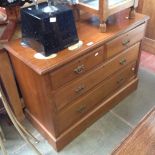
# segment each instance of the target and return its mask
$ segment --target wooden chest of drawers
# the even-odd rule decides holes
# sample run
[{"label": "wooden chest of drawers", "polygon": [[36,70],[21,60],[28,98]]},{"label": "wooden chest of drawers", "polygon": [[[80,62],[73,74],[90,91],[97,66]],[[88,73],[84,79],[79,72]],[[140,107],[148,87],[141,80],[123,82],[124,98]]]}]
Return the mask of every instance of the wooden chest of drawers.
[{"label": "wooden chest of drawers", "polygon": [[[135,19],[126,20],[125,15],[127,14],[123,13],[118,15],[116,23],[108,26],[107,33],[100,33],[94,23],[89,25],[88,21],[96,22],[95,20],[91,20],[86,15],[77,25],[79,37],[84,43],[82,47],[73,51],[69,51],[66,49],[58,53],[57,57],[44,60],[39,60],[33,57],[36,51],[28,47],[24,47],[20,45],[20,39],[9,43],[4,47],[9,53],[17,78],[27,109],[26,112],[29,117],[38,130],[44,135],[57,151],[61,149],[84,130],[101,116],[107,112],[126,96],[137,88],[138,79],[137,75],[140,53],[140,44],[145,32],[145,29],[148,18],[143,15],[137,14]],[[87,44],[91,41],[91,45]]]}]

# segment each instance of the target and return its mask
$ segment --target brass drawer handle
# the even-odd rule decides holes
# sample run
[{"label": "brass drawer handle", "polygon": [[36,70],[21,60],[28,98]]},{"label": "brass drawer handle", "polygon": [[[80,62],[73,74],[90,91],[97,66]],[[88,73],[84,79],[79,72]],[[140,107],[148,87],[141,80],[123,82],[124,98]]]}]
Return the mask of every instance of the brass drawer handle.
[{"label": "brass drawer handle", "polygon": [[123,59],[118,62],[122,65],[125,65],[127,61],[124,57]]},{"label": "brass drawer handle", "polygon": [[121,84],[126,80],[123,78],[119,78],[121,79],[117,80],[117,84]]},{"label": "brass drawer handle", "polygon": [[81,114],[85,112],[86,112],[86,107],[87,109],[86,105],[82,105],[75,111]]},{"label": "brass drawer handle", "polygon": [[85,67],[86,66],[83,65],[79,66],[76,68],[74,70],[75,73],[80,74],[84,72],[85,68]]},{"label": "brass drawer handle", "polygon": [[79,93],[86,88],[84,87],[86,86],[82,85],[80,86],[76,89],[75,90],[76,93]]},{"label": "brass drawer handle", "polygon": [[123,40],[122,43],[123,46],[128,45],[130,43],[130,39],[125,39],[127,40]]}]

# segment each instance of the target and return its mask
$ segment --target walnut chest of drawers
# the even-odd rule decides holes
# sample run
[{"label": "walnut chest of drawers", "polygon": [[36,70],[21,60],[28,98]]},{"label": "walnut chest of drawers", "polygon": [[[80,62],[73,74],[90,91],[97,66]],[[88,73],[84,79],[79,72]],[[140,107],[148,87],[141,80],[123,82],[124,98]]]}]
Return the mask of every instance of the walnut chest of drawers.
[{"label": "walnut chest of drawers", "polygon": [[67,49],[59,52],[55,58],[41,60],[34,58],[35,51],[28,47],[21,46],[20,39],[11,42],[5,45],[5,48],[9,53],[22,94],[27,108],[26,113],[36,128],[43,134],[56,150],[60,150],[95,121],[117,104],[126,96],[137,88],[138,79],[137,74],[140,55],[140,46],[142,38],[144,37],[145,29],[147,23],[148,17],[137,13],[135,19],[126,19],[126,13],[117,14],[117,19],[114,24],[109,24],[106,33],[100,33],[98,30],[98,20],[87,16],[84,16],[79,23],[77,23],[78,34],[80,39],[84,43],[82,47],[74,51],[70,51]]}]

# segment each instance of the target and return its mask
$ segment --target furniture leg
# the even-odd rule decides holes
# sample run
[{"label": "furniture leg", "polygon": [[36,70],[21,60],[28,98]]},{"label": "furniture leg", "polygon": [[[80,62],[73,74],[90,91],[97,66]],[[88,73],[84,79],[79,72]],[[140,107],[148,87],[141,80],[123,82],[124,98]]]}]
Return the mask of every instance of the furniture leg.
[{"label": "furniture leg", "polygon": [[129,15],[129,19],[131,19],[135,18],[135,14],[136,12],[134,7],[131,7],[130,10]]},{"label": "furniture leg", "polygon": [[106,31],[106,21],[100,21],[100,31],[101,33],[105,33]]}]

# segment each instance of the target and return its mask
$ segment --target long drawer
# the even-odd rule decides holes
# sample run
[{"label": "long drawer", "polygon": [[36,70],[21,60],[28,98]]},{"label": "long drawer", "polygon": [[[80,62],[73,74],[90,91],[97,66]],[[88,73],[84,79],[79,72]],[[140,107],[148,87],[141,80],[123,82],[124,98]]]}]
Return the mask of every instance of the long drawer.
[{"label": "long drawer", "polygon": [[105,55],[103,49],[103,47],[100,47],[98,48],[86,55],[79,58],[74,61],[67,64],[50,74],[53,89],[55,89],[72,80],[75,78],[79,77],[89,70],[101,63],[105,60]]},{"label": "long drawer", "polygon": [[109,58],[126,49],[137,42],[139,42],[144,36],[146,24],[143,24],[130,31],[110,41],[105,44],[105,50],[107,53],[107,58]]},{"label": "long drawer", "polygon": [[67,85],[59,89],[58,88],[54,94],[55,101],[57,109],[58,110],[59,110],[65,106],[67,104],[71,102],[82,95],[90,89],[92,88],[100,82],[104,80],[105,78],[109,76],[113,73],[127,65],[129,63],[133,61],[136,61],[138,57],[139,47],[139,43],[137,43],[137,44],[127,50],[116,57],[112,59],[112,60],[93,70],[93,71],[78,79],[73,81]]},{"label": "long drawer", "polygon": [[100,103],[107,97],[111,95],[117,90],[123,86],[130,80],[135,77],[136,73],[135,74],[136,62],[133,63],[129,64],[129,65],[119,72],[111,76],[111,78],[107,78],[104,82],[90,92],[85,95],[75,102],[70,106],[66,108],[58,114],[57,119],[58,128],[60,133],[79,120],[91,110],[96,104]]}]

